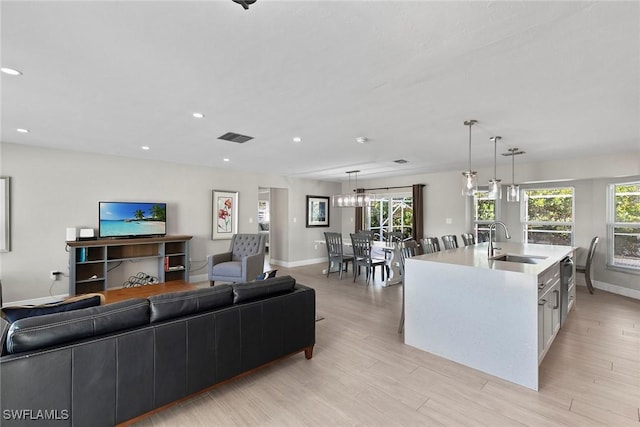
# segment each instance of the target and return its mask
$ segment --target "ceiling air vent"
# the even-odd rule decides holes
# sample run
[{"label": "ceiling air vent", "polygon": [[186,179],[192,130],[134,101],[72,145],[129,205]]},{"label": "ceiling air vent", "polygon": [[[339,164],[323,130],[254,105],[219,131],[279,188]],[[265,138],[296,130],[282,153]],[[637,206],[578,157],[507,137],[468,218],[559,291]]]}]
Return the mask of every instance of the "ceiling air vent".
[{"label": "ceiling air vent", "polygon": [[243,135],[231,132],[228,132],[223,135],[217,138],[219,139],[238,143],[244,143],[254,138],[252,137]]},{"label": "ceiling air vent", "polygon": [[399,160],[394,160],[395,163],[402,164],[408,163],[408,161],[404,159],[397,159]]}]

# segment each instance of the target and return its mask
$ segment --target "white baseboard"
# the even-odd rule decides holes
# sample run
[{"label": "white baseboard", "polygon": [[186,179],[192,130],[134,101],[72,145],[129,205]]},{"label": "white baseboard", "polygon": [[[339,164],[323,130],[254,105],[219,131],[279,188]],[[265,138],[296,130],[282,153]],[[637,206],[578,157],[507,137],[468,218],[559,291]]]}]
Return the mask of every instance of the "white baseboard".
[{"label": "white baseboard", "polygon": [[68,294],[59,294],[59,295],[43,297],[25,300],[14,301],[8,302],[4,302],[2,306],[5,307],[13,306],[36,305],[46,304],[56,302],[63,300],[69,296]]},{"label": "white baseboard", "polygon": [[628,297],[636,299],[640,299],[640,291],[620,286],[598,281],[592,281],[594,288],[603,290],[609,292]]},{"label": "white baseboard", "polygon": [[327,260],[326,256],[321,258],[311,259],[298,261],[288,262],[274,259],[270,259],[269,262],[271,264],[278,265],[287,268],[291,268],[303,266],[316,264],[325,262],[326,264]]},{"label": "white baseboard", "polygon": [[[616,285],[611,284],[604,282],[592,280],[593,288],[609,292],[623,296],[632,298],[640,300],[640,291]],[[585,280],[580,280],[575,282],[577,286],[586,286]]]}]

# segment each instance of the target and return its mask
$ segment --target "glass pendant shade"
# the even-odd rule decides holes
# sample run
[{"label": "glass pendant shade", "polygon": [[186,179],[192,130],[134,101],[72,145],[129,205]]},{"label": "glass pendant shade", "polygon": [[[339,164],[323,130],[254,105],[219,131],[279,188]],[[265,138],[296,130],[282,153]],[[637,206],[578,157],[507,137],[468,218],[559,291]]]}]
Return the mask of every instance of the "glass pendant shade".
[{"label": "glass pendant shade", "polygon": [[493,200],[497,200],[502,198],[501,185],[501,180],[496,178],[497,150],[497,141],[503,138],[499,136],[497,136],[490,138],[494,143],[494,178],[489,180],[488,189],[488,198]]},{"label": "glass pendant shade", "polygon": [[489,179],[488,192],[488,198],[490,199],[497,200],[502,198],[501,185],[501,180],[499,179],[491,179],[490,181]]},{"label": "glass pendant shade", "polygon": [[510,202],[519,202],[519,200],[520,190],[519,185],[512,184],[507,187],[507,201]]},{"label": "glass pendant shade", "polygon": [[515,155],[520,155],[526,153],[523,151],[521,151],[517,148],[508,148],[509,153],[503,153],[503,156],[511,156],[512,162],[512,183],[508,186],[506,190],[507,196],[507,202],[520,202],[520,186],[515,184]]},{"label": "glass pendant shade", "polygon": [[463,175],[462,182],[462,196],[473,196],[477,190],[477,172],[473,171],[466,171],[461,174]]},{"label": "glass pendant shade", "polygon": [[373,194],[363,193],[354,193],[352,194],[338,195],[334,195],[331,197],[332,201],[332,207],[336,207],[340,208],[345,207],[369,207],[374,199],[375,201],[375,197]]},{"label": "glass pendant shade", "polygon": [[[375,195],[368,193],[357,193],[355,188],[351,194],[340,194],[331,196],[332,203],[332,207],[336,207],[340,208],[345,207],[368,207],[372,204],[370,203],[375,200]],[[356,174],[356,188],[357,186],[357,173],[360,171],[348,171],[347,174],[349,174],[349,187],[351,187],[351,174]]]},{"label": "glass pendant shade", "polygon": [[472,170],[471,163],[471,129],[473,125],[477,123],[477,120],[468,120],[464,121],[464,125],[469,127],[468,154],[468,163],[469,167],[467,171],[462,172],[463,177],[462,182],[462,196],[473,196],[477,191],[477,172]]}]

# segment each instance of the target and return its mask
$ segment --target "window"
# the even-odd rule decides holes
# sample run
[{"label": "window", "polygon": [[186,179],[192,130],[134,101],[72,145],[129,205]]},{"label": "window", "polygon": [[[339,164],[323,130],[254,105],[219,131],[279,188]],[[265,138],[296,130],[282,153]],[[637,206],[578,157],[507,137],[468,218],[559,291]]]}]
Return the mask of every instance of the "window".
[{"label": "window", "polygon": [[412,235],[413,211],[413,197],[406,195],[378,195],[369,208],[365,209],[365,227],[374,232],[375,240],[384,240],[384,237],[387,232],[401,232],[404,240]]},{"label": "window", "polygon": [[640,271],[640,181],[631,183],[610,185],[609,190],[608,229],[609,241],[607,259],[608,265],[618,268]]},{"label": "window", "polygon": [[550,188],[546,189],[524,189],[521,206],[522,212],[522,221],[524,225],[524,243],[531,243],[562,245],[572,245],[573,239],[574,215],[573,188]]},{"label": "window", "polygon": [[488,191],[477,191],[474,195],[474,232],[477,242],[483,242],[488,240],[489,230],[489,225],[498,219],[497,211],[498,207],[495,200],[488,198]]}]

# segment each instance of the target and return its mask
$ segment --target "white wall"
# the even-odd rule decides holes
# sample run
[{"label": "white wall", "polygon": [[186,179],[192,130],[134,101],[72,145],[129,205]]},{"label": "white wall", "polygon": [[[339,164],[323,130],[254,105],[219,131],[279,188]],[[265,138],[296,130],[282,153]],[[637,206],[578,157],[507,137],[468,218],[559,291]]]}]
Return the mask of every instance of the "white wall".
[{"label": "white wall", "polygon": [[[207,273],[204,267],[206,255],[227,250],[229,241],[210,241],[211,225],[211,189],[235,190],[239,192],[239,233],[257,233],[257,204],[259,187],[274,187],[288,189],[288,211],[285,218],[297,217],[299,221],[288,229],[284,263],[300,262],[317,257],[312,241],[318,237],[318,229],[306,229],[304,225],[305,194],[329,195],[339,191],[339,184],[307,180],[285,178],[274,173],[242,173],[228,170],[109,156],[1,143],[0,173],[12,177],[12,251],[0,254],[0,268],[5,302],[49,296],[49,272],[54,269],[68,273],[68,254],[65,250],[65,227],[79,227],[98,228],[98,201],[162,201],[167,203],[168,234],[182,234],[195,236],[190,245],[193,276]],[[55,295],[68,293],[67,277],[54,283],[50,293]],[[340,218],[332,219],[333,226],[340,230]]]}]

